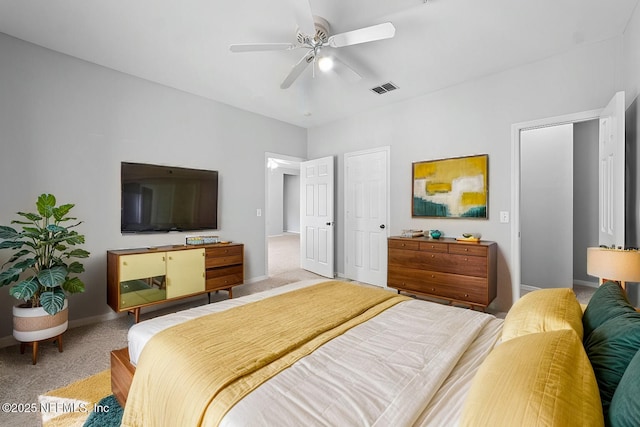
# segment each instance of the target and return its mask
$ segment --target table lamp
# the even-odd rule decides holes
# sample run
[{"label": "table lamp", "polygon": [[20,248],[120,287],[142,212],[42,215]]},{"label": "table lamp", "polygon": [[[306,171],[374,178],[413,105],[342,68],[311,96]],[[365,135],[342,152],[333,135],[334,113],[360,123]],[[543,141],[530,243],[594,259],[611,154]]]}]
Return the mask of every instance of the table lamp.
[{"label": "table lamp", "polygon": [[601,284],[608,280],[618,282],[622,288],[626,291],[626,282],[640,282],[640,251],[636,250],[628,250],[598,247],[587,248],[587,274],[599,278]]}]

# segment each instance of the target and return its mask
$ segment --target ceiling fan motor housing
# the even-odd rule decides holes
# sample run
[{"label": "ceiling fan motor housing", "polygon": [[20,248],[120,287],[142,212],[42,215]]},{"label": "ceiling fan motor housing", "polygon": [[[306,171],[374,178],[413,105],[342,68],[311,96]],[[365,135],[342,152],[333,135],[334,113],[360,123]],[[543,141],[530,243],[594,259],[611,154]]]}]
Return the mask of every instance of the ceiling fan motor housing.
[{"label": "ceiling fan motor housing", "polygon": [[309,47],[313,47],[316,45],[320,45],[327,42],[329,37],[329,24],[327,20],[323,18],[318,16],[314,16],[314,25],[316,31],[314,35],[309,35],[302,33],[298,28],[297,35],[297,39],[300,44],[307,44],[312,45]]}]

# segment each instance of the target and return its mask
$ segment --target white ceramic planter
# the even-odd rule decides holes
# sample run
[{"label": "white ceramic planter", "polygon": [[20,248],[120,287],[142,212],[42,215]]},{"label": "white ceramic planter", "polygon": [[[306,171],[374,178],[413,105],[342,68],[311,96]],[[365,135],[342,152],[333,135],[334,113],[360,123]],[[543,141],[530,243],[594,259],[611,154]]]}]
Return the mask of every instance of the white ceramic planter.
[{"label": "white ceramic planter", "polygon": [[62,310],[53,316],[49,314],[41,307],[31,308],[23,308],[16,306],[13,307],[13,335],[19,342],[33,342],[47,339],[58,336],[67,330],[68,326],[68,302],[66,299]]}]

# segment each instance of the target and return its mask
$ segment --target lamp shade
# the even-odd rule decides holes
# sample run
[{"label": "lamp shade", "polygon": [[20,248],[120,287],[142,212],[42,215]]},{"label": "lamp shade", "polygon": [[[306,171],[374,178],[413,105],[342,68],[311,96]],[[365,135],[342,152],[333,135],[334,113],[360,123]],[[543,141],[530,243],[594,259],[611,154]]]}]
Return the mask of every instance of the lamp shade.
[{"label": "lamp shade", "polygon": [[629,282],[640,282],[640,251],[636,250],[631,250],[615,249],[596,247],[591,247],[587,249],[587,274],[593,276],[614,281]]}]

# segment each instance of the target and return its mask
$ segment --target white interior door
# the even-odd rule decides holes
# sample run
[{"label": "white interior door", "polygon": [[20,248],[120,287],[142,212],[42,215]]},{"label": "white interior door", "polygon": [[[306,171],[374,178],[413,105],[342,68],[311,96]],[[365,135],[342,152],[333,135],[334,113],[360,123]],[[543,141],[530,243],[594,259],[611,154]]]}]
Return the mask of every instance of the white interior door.
[{"label": "white interior door", "polygon": [[625,241],[625,118],[625,99],[624,92],[617,92],[600,116],[599,157],[599,244],[609,246],[624,247]]},{"label": "white interior door", "polygon": [[345,273],[347,278],[379,286],[386,287],[387,271],[388,203],[388,168],[389,148],[345,154],[345,240],[346,248]]},{"label": "white interior door", "polygon": [[307,161],[300,164],[300,224],[301,268],[305,269],[326,277],[334,278],[334,156]]}]

